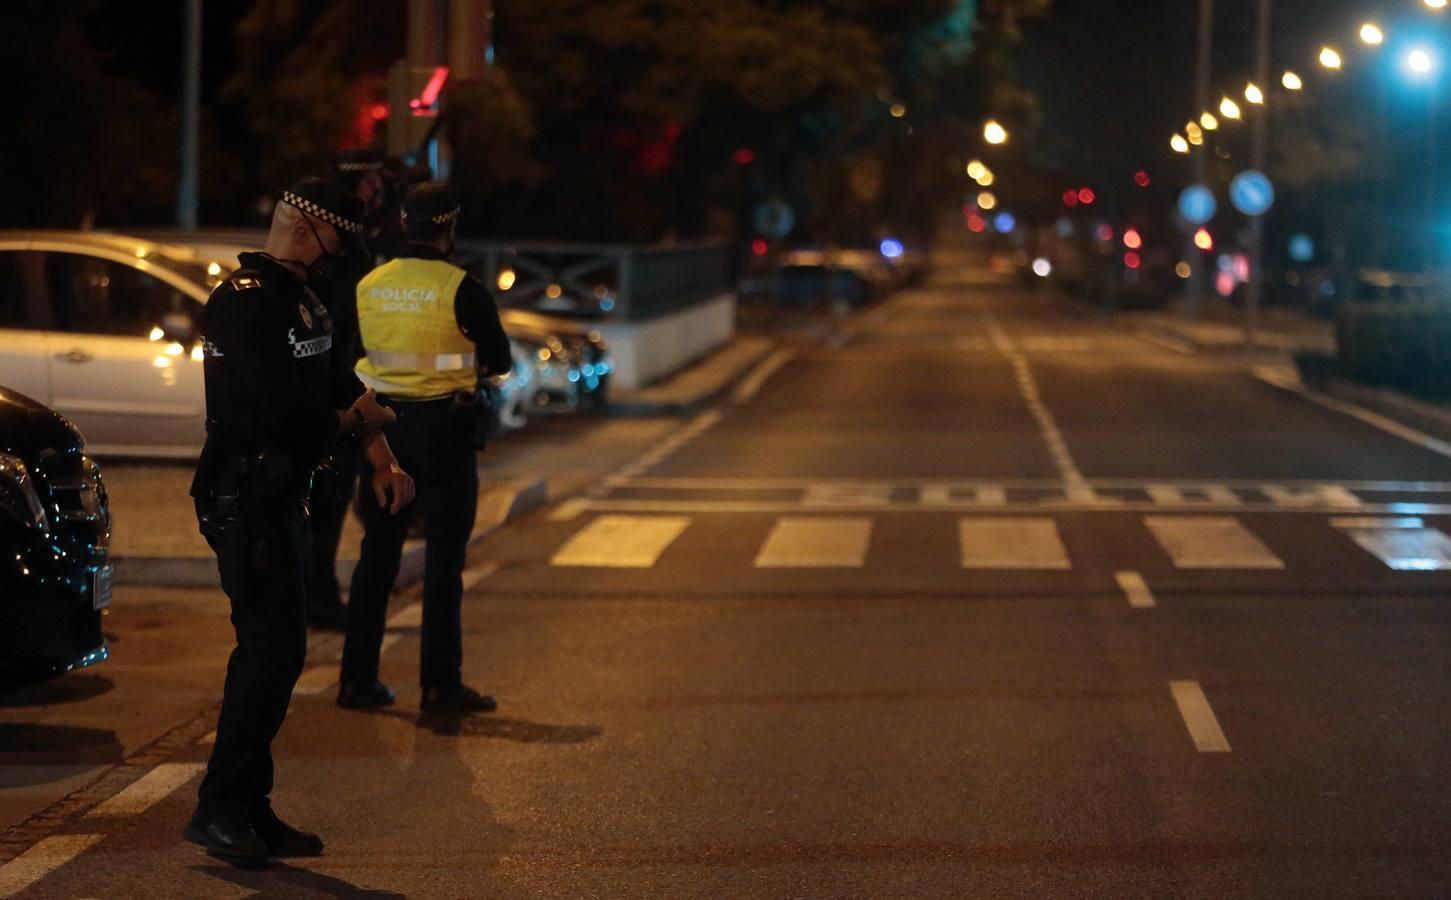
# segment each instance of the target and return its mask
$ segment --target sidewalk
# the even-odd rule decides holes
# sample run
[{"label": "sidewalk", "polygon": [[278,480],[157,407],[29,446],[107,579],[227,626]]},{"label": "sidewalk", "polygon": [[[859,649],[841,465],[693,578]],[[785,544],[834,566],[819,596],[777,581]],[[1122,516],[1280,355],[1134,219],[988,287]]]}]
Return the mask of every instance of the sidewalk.
[{"label": "sidewalk", "polygon": [[[1181,301],[1162,311],[1120,314],[1141,331],[1186,352],[1239,352],[1245,350],[1244,311],[1217,299],[1205,301],[1196,321],[1189,321]],[[1295,310],[1272,308],[1261,312],[1256,335],[1256,350],[1289,352],[1308,351],[1331,353],[1335,351],[1334,322],[1315,318]]]}]

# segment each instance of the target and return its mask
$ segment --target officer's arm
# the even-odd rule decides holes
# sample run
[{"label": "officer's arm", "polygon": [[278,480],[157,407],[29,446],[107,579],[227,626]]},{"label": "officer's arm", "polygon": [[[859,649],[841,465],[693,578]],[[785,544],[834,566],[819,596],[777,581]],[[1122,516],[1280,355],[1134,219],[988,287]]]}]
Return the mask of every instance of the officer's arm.
[{"label": "officer's arm", "polygon": [[317,395],[303,387],[287,336],[285,322],[276,316],[272,298],[261,295],[262,287],[239,292],[220,288],[208,303],[207,338],[218,348],[237,407],[244,415],[239,425],[256,444],[298,449],[324,445],[339,429],[340,416],[331,406],[308,399]]},{"label": "officer's arm", "polygon": [[476,344],[481,367],[491,375],[504,374],[511,371],[513,363],[508,338],[501,323],[496,304],[483,284],[472,277],[466,277],[459,289],[455,301],[456,318],[462,332]]}]

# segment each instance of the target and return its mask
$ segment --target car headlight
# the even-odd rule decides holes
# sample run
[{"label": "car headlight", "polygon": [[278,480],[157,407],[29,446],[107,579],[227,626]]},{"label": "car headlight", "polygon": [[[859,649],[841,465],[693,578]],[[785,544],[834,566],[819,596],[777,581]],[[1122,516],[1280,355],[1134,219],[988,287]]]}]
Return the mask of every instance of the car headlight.
[{"label": "car headlight", "polygon": [[49,523],[44,509],[24,462],[15,456],[0,453],[0,511],[13,517],[28,527],[32,527],[44,533],[49,533]]}]

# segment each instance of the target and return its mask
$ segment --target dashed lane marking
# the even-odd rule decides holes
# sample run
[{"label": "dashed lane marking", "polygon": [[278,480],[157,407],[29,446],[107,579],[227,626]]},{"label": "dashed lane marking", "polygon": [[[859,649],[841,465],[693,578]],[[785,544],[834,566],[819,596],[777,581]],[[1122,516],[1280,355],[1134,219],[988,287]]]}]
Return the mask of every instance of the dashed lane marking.
[{"label": "dashed lane marking", "polygon": [[1143,521],[1177,568],[1184,569],[1284,569],[1284,562],[1234,517],[1148,516]]},{"label": "dashed lane marking", "polygon": [[962,518],[959,522],[960,556],[962,569],[987,569],[1068,570],[1072,566],[1055,522],[1050,518]]},{"label": "dashed lane marking", "polygon": [[67,834],[46,837],[20,855],[0,867],[0,898],[10,898],[27,889],[92,847],[105,837],[101,834]]},{"label": "dashed lane marking", "polygon": [[573,536],[551,559],[551,566],[566,567],[652,568],[663,553],[688,527],[691,520],[686,517],[601,516]]},{"label": "dashed lane marking", "polygon": [[1156,607],[1156,600],[1142,575],[1136,571],[1121,571],[1116,573],[1115,578],[1120,588],[1125,594],[1130,606],[1137,609],[1148,609]]},{"label": "dashed lane marking", "polygon": [[794,351],[783,349],[772,353],[754,367],[746,378],[741,381],[734,391],[733,400],[736,404],[744,404],[753,399],[771,377],[795,357]]},{"label": "dashed lane marking", "polygon": [[835,517],[784,517],[779,519],[755,559],[754,568],[859,568],[863,566],[872,531],[872,520],[865,518]]},{"label": "dashed lane marking", "polygon": [[133,816],[143,812],[204,771],[206,764],[198,762],[161,764],[121,791],[87,813],[86,818]]},{"label": "dashed lane marking", "polygon": [[1202,753],[1225,753],[1232,752],[1229,743],[1199,682],[1195,681],[1171,681],[1170,686],[1173,697],[1197,750]]}]

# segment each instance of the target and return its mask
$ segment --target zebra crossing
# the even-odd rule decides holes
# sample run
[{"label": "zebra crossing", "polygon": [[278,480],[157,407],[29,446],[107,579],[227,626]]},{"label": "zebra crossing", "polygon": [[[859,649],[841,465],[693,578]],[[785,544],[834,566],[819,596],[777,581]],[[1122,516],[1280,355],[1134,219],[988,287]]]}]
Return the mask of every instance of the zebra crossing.
[{"label": "zebra crossing", "polygon": [[[1160,554],[1160,562],[1179,571],[1286,571],[1286,561],[1252,523],[1231,515],[1157,513],[1131,516]],[[956,568],[981,571],[1066,572],[1076,568],[1075,554],[1059,520],[1052,516],[980,515],[942,519],[956,527]],[[1451,571],[1451,537],[1419,517],[1327,517],[1310,524],[1320,555],[1330,562],[1352,553],[1378,561],[1384,569],[1401,572]],[[548,561],[554,567],[632,569],[652,569],[666,559],[672,547],[697,526],[697,517],[687,515],[601,514],[576,526]],[[879,521],[870,515],[787,515],[774,518],[748,562],[753,569],[861,569],[867,566]],[[717,562],[724,567],[732,563],[727,553],[719,550]],[[745,527],[739,517],[714,517],[731,519],[735,530]]]}]

